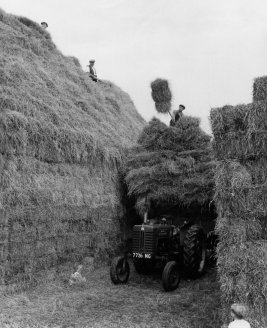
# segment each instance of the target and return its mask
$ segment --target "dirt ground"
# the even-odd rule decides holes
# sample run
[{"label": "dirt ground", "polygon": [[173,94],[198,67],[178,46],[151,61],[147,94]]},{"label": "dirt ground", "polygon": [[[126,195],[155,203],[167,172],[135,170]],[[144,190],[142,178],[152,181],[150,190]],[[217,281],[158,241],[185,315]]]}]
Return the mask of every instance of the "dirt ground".
[{"label": "dirt ground", "polygon": [[85,267],[82,273],[88,280],[81,286],[69,286],[68,281],[70,274],[74,272],[72,266],[66,266],[51,270],[43,274],[40,278],[37,286],[22,292],[2,296],[0,302],[0,327],[13,328],[53,327],[62,328],[72,327],[79,328],[133,328],[137,327],[146,328],[174,328],[214,328],[221,327],[220,316],[220,293],[215,270],[211,269],[201,278],[193,281],[181,280],[179,288],[172,292],[167,293],[163,291],[159,274],[148,276],[141,276],[135,273],[132,264],[130,278],[128,284],[116,286],[111,283],[109,276],[109,267],[107,266],[93,271]]}]

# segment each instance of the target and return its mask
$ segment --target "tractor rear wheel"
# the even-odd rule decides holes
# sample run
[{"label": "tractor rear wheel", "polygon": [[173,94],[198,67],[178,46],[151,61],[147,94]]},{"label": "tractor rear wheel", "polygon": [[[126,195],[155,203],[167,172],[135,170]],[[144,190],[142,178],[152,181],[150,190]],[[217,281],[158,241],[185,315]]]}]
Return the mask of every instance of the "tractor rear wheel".
[{"label": "tractor rear wheel", "polygon": [[205,272],[206,266],[206,236],[202,228],[197,225],[192,225],[188,230],[185,236],[183,244],[183,249],[184,267],[186,275],[191,278],[196,278],[200,276]]},{"label": "tractor rear wheel", "polygon": [[116,256],[112,261],[110,271],[110,275],[111,279],[114,284],[120,284],[127,283],[129,276],[130,271],[129,264],[127,260],[124,256]]},{"label": "tractor rear wheel", "polygon": [[165,265],[162,276],[162,281],[163,287],[165,291],[170,291],[174,290],[179,287],[178,286],[180,281],[180,277],[179,268],[177,262],[173,261],[170,261]]}]

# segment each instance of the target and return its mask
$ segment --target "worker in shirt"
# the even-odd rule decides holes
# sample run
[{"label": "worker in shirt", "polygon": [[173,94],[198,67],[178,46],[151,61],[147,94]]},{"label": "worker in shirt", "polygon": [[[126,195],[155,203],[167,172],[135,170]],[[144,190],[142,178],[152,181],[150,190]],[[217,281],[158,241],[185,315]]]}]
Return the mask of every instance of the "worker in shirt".
[{"label": "worker in shirt", "polygon": [[180,103],[179,108],[180,109],[173,111],[173,116],[170,122],[170,126],[175,126],[175,125],[179,120],[183,114],[184,109],[185,111],[185,106],[181,104]]},{"label": "worker in shirt", "polygon": [[247,307],[241,304],[238,304],[236,303],[231,305],[231,316],[233,320],[229,325],[225,324],[220,328],[251,328],[251,326],[248,321],[247,321],[244,319],[247,313]]},{"label": "worker in shirt", "polygon": [[93,59],[89,61],[89,75],[92,80],[96,82],[98,81],[97,75],[96,71],[94,67],[95,61],[94,59]]},{"label": "worker in shirt", "polygon": [[235,303],[231,305],[231,315],[233,319],[233,320],[228,326],[228,328],[251,328],[250,323],[243,318],[245,317],[247,310],[247,308],[243,305]]},{"label": "worker in shirt", "polygon": [[41,22],[41,27],[44,29],[48,28],[48,24],[45,22]]}]

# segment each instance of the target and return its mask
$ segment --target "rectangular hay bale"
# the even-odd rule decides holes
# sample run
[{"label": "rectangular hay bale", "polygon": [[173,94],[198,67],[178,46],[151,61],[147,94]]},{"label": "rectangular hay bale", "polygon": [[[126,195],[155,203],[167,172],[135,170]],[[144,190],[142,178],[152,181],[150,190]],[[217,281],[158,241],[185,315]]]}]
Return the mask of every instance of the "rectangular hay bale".
[{"label": "rectangular hay bale", "polygon": [[265,101],[260,101],[254,102],[252,107],[248,114],[248,121],[249,129],[256,131],[257,130],[267,130],[267,99],[263,100]]},{"label": "rectangular hay bale", "polygon": [[223,243],[224,247],[229,247],[234,244],[240,244],[249,240],[262,240],[263,234],[264,233],[262,223],[260,218],[250,215],[244,217],[240,216],[235,216],[232,214],[226,212],[224,215],[217,218],[215,228],[216,233],[220,236],[220,239],[224,241]]},{"label": "rectangular hay bale", "polygon": [[250,308],[250,320],[255,323],[258,322],[257,327],[266,327],[267,321],[266,315],[267,311],[267,241],[265,240],[254,242],[250,241],[239,243],[240,244],[234,243],[230,246],[225,244],[225,240],[220,240],[218,247],[218,260],[217,264],[222,293],[226,304],[239,303],[244,303]]},{"label": "rectangular hay bale", "polygon": [[267,182],[267,159],[263,157],[255,160],[248,160],[242,163],[243,165],[250,175],[254,184],[266,184]]},{"label": "rectangular hay bale", "polygon": [[267,76],[263,76],[254,79],[253,88],[253,102],[262,101],[267,100]]},{"label": "rectangular hay bale", "polygon": [[235,190],[228,189],[224,190],[216,191],[215,196],[215,200],[217,205],[220,209],[221,213],[230,213],[235,216],[245,216],[249,215],[260,216],[267,216],[267,185],[259,185],[245,188],[239,188],[239,190]]},{"label": "rectangular hay bale", "polygon": [[246,131],[248,127],[248,115],[252,108],[252,104],[239,104],[241,105],[233,106],[227,105],[223,107],[217,108],[212,108],[210,112],[210,119],[212,130],[214,136],[221,136],[227,133],[232,132],[242,131]]},{"label": "rectangular hay bale", "polygon": [[216,136],[212,144],[215,155],[218,160],[230,159],[234,159],[245,160],[245,159],[267,157],[267,131],[250,131],[249,133],[241,132],[230,132],[224,135]]}]

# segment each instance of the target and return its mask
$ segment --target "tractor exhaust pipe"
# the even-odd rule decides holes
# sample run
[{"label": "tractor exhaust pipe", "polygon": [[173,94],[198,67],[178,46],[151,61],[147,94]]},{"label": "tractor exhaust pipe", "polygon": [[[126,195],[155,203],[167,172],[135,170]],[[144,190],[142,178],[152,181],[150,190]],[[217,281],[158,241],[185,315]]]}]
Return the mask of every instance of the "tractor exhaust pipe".
[{"label": "tractor exhaust pipe", "polygon": [[144,224],[146,224],[148,220],[148,212],[147,210],[144,214]]}]

